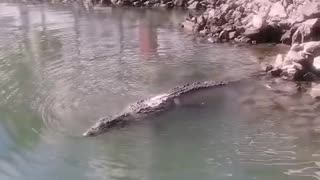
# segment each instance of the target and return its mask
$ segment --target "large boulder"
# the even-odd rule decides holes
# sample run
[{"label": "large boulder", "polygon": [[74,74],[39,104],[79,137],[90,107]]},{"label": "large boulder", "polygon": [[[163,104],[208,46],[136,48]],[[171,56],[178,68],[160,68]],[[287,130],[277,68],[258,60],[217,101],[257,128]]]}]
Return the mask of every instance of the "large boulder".
[{"label": "large boulder", "polygon": [[303,51],[302,52],[306,55],[313,55],[311,56],[315,57],[320,55],[320,41],[313,41],[309,42],[301,44],[301,47],[304,49],[302,49]]},{"label": "large boulder", "polygon": [[313,78],[313,63],[312,65],[313,60],[311,56],[304,56],[304,44],[293,44],[292,46],[283,59],[281,55],[278,55],[274,63],[273,68],[274,69],[269,70],[270,74],[273,76],[281,76],[286,79],[293,80],[309,80]]},{"label": "large boulder", "polygon": [[299,24],[298,27],[295,32],[292,36],[292,42],[304,43],[305,42],[312,40],[320,40],[317,38],[320,38],[319,34],[320,26],[320,18],[312,18],[314,19],[309,19],[304,22]]},{"label": "large boulder", "polygon": [[270,17],[275,17],[286,18],[287,16],[286,10],[285,9],[281,3],[282,2],[278,2],[274,3],[271,7],[269,14]]},{"label": "large boulder", "polygon": [[254,15],[252,18],[252,26],[256,29],[260,29],[266,26],[266,20],[264,16],[260,15]]},{"label": "large boulder", "polygon": [[302,13],[305,17],[306,18],[308,19],[313,18],[319,18],[320,16],[320,3],[318,2],[309,2],[305,4],[302,8]]}]

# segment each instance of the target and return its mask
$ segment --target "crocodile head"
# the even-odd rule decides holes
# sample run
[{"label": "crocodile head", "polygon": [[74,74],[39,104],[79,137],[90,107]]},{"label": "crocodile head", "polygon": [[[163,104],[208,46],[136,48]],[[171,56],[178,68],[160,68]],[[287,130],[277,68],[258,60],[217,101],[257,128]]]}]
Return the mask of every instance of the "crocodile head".
[{"label": "crocodile head", "polygon": [[119,116],[118,116],[112,119],[108,118],[102,118],[99,120],[91,127],[84,133],[83,132],[83,136],[96,136],[100,134],[104,133],[110,129],[115,127],[119,127],[123,125],[126,121],[127,120],[129,115],[128,114],[124,114]]}]

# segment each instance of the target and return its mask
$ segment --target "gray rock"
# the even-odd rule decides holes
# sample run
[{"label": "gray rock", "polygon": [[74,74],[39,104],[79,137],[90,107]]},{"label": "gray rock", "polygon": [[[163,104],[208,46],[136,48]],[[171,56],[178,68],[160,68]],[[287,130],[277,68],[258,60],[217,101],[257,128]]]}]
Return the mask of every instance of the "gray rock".
[{"label": "gray rock", "polygon": [[228,32],[235,30],[234,26],[230,25],[226,26],[223,28],[223,29]]},{"label": "gray rock", "polygon": [[311,97],[315,98],[319,98],[320,96],[320,84],[316,83],[312,83],[312,87],[310,91],[310,93]]},{"label": "gray rock", "polygon": [[131,4],[134,6],[140,6],[141,5],[140,1],[136,1]]},{"label": "gray rock", "polygon": [[236,36],[236,31],[231,31],[233,32],[229,32],[229,39],[234,39]]},{"label": "gray rock", "polygon": [[165,6],[167,8],[173,8],[174,6],[173,2],[171,1],[170,1],[166,3]]},{"label": "gray rock", "polygon": [[313,38],[314,37],[318,35],[318,33],[319,32],[316,30],[320,28],[320,20],[319,18],[315,18],[313,19],[309,19],[302,23],[300,25],[295,32],[292,37],[292,42],[297,42],[304,43],[304,42],[312,40]]},{"label": "gray rock", "polygon": [[286,18],[287,16],[287,14],[284,7],[282,6],[281,2],[278,2],[274,3],[271,7],[269,14],[270,17],[275,17]]},{"label": "gray rock", "polygon": [[320,18],[312,18],[314,19],[309,19],[304,22],[303,25],[309,26],[311,28],[320,28]]},{"label": "gray rock", "polygon": [[193,4],[192,3],[196,0],[189,0],[188,2],[187,0],[187,5]]},{"label": "gray rock", "polygon": [[264,17],[261,15],[254,15],[252,19],[252,26],[256,29],[260,29],[266,25],[266,21],[265,17]]},{"label": "gray rock", "polygon": [[291,4],[287,7],[286,11],[289,16],[293,13],[295,9],[295,5],[293,4]]},{"label": "gray rock", "polygon": [[269,72],[269,71],[273,70],[273,66],[269,64],[267,66],[266,64],[265,71],[265,72]]},{"label": "gray rock", "polygon": [[174,6],[175,5],[180,7],[183,6],[185,1],[183,0],[174,0],[173,4],[174,2]]},{"label": "gray rock", "polygon": [[274,63],[273,67],[277,69],[281,69],[283,67],[284,59],[282,54],[278,54]]},{"label": "gray rock", "polygon": [[242,15],[242,13],[240,11],[236,10],[234,12],[233,10],[232,18],[236,19],[240,19]]},{"label": "gray rock", "polygon": [[220,9],[221,7],[221,11],[225,12],[229,11],[229,10],[231,7],[231,5],[227,3],[228,4],[226,4],[221,5]]},{"label": "gray rock", "polygon": [[303,46],[302,46],[298,44],[293,44],[290,49],[286,55],[284,59],[283,66],[288,65],[302,61],[305,58],[303,57],[302,57],[300,52],[303,50]]},{"label": "gray rock", "polygon": [[229,35],[228,31],[224,30],[220,32],[219,36],[218,36],[220,40],[229,40]]},{"label": "gray rock", "polygon": [[281,76],[282,72],[282,69],[279,69],[275,68],[273,69],[270,71],[269,71],[272,76],[277,77]]},{"label": "gray rock", "polygon": [[320,41],[312,41],[310,42],[304,43],[300,45],[303,48],[302,53],[303,54],[309,55],[308,54],[316,57],[316,56],[320,55]]},{"label": "gray rock", "polygon": [[298,68],[297,68],[295,64],[290,64],[292,65],[287,65],[282,68],[282,73],[280,74],[284,76],[282,77],[289,80],[295,80],[302,79],[302,76],[300,76],[300,72]]},{"label": "gray rock", "polygon": [[113,4],[117,4],[118,0],[111,0],[112,5]]},{"label": "gray rock", "polygon": [[216,10],[212,9],[208,11],[208,19],[214,18],[215,16],[215,11]]},{"label": "gray rock", "polygon": [[292,37],[292,42],[297,42],[304,43],[305,41],[309,41],[312,37],[313,36],[318,32],[314,31],[315,29],[320,28],[320,20],[319,18],[315,18],[313,19],[309,19],[299,25],[299,26],[296,30]]},{"label": "gray rock", "polygon": [[315,71],[320,72],[320,56],[316,57],[313,59],[313,66],[314,70],[317,70]]},{"label": "gray rock", "polygon": [[218,42],[218,39],[214,37],[211,37],[207,39],[208,41],[209,42],[214,43]]},{"label": "gray rock", "polygon": [[243,34],[247,37],[251,37],[256,35],[260,33],[259,29],[253,28],[249,28],[245,29],[245,32]]},{"label": "gray rock", "polygon": [[199,34],[203,36],[207,35],[209,33],[208,30],[209,29],[204,29],[200,31],[199,30]]},{"label": "gray rock", "polygon": [[202,15],[196,18],[196,22],[199,24],[205,24],[206,22],[206,17],[205,19],[203,15]]},{"label": "gray rock", "polygon": [[292,34],[293,34],[291,30],[289,30],[285,31],[285,32],[281,37],[280,41],[285,44],[291,44],[291,40]]},{"label": "gray rock", "polygon": [[302,12],[305,17],[309,19],[310,18],[316,18],[320,17],[320,3],[318,2],[308,2],[310,3],[306,3],[302,8]]},{"label": "gray rock", "polygon": [[197,9],[198,7],[199,2],[198,1],[194,1],[193,3],[188,6],[188,9]]}]

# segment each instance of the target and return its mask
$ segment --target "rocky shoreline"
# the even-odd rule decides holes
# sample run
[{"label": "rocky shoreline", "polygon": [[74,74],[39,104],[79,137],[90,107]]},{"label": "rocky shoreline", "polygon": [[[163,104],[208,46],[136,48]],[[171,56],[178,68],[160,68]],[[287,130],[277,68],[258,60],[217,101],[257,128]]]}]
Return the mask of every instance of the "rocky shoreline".
[{"label": "rocky shoreline", "polygon": [[236,1],[232,0],[218,0],[200,16],[194,16],[190,15],[182,25],[185,28],[201,36],[208,37],[208,40],[212,42],[223,42],[230,41],[250,43],[254,44],[259,43],[269,43],[269,42],[290,44],[293,43],[302,43],[310,41],[320,40],[320,1],[296,0],[240,0]]},{"label": "rocky shoreline", "polygon": [[[82,0],[85,5],[90,6],[106,6],[104,5],[122,7],[126,6],[135,7],[158,8],[178,8],[193,9],[200,10],[200,9],[204,10],[208,7],[209,3],[207,0]],[[68,1],[70,0],[66,0],[64,1]]]}]

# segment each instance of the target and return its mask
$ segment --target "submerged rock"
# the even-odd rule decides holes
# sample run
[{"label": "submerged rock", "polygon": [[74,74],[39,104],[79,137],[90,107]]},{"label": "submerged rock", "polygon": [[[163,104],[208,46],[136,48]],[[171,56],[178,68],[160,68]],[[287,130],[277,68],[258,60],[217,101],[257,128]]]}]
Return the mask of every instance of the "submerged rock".
[{"label": "submerged rock", "polygon": [[310,91],[310,93],[311,97],[316,98],[320,98],[320,84],[316,83],[312,83],[312,87]]}]

